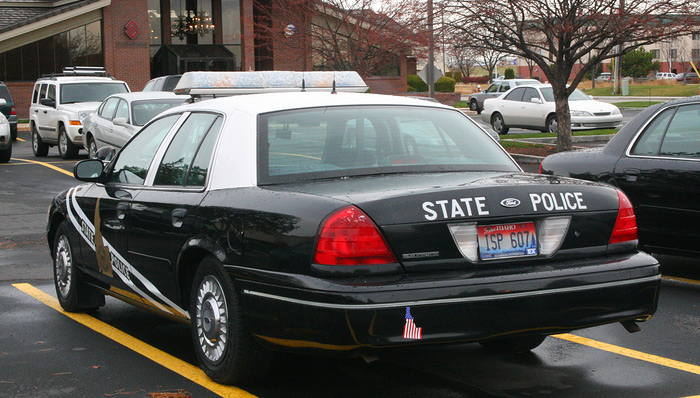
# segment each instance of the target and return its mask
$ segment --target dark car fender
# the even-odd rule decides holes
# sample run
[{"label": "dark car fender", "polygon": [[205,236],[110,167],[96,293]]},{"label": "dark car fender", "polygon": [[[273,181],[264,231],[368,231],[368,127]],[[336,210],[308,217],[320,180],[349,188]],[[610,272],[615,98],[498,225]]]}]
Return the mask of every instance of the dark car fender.
[{"label": "dark car fender", "polygon": [[187,304],[190,291],[194,276],[201,260],[210,255],[216,257],[221,263],[226,263],[226,254],[224,249],[216,242],[215,237],[208,236],[201,234],[197,234],[187,240],[180,250],[177,259],[174,272],[177,276],[178,286],[178,295],[181,299],[183,304]]}]

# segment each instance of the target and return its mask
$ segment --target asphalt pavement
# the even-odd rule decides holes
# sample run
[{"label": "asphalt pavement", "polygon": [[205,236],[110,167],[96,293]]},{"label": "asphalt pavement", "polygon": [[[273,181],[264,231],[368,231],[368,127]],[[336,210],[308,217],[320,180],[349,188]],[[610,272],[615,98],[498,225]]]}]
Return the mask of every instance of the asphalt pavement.
[{"label": "asphalt pavement", "polygon": [[74,161],[61,161],[53,147],[47,158],[33,158],[26,131],[21,132],[10,163],[0,165],[0,397],[144,397],[171,398],[227,396],[232,397],[448,397],[659,397],[688,398],[700,396],[700,260],[660,257],[664,274],[658,311],[650,321],[640,324],[642,332],[629,334],[619,323],[550,337],[529,355],[492,354],[475,343],[382,351],[371,364],[359,359],[324,358],[279,354],[268,377],[258,384],[227,387],[210,382],[197,367],[188,326],[157,316],[108,297],[106,306],[92,313],[76,315],[63,312],[57,307],[51,269],[51,261],[45,239],[46,212],[52,196],[77,183],[70,175]]}]

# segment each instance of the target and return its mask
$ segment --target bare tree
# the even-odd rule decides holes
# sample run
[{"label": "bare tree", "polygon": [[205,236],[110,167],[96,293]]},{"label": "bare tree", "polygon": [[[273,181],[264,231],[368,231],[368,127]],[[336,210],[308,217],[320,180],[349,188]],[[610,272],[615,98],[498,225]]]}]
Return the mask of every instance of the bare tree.
[{"label": "bare tree", "polygon": [[475,49],[485,69],[487,69],[489,78],[491,81],[493,78],[494,71],[503,56],[503,54],[499,51],[495,50],[481,47]]},{"label": "bare tree", "polygon": [[[691,32],[698,7],[697,0],[506,0],[502,1],[482,0],[449,0],[446,7],[452,14],[452,27],[470,41],[475,46],[533,60],[553,86],[558,124],[557,149],[562,151],[571,149],[571,122],[568,97],[589,71],[602,60],[622,55],[638,47]],[[540,38],[533,41],[532,36]]]},{"label": "bare tree", "polygon": [[[397,71],[399,57],[407,54],[425,42],[423,6],[416,0],[409,0],[403,3],[393,2],[378,2],[371,0],[255,0],[258,13],[256,24],[256,34],[269,39],[258,41],[269,46],[271,41],[283,41],[288,48],[311,46],[314,68],[337,70],[354,70],[364,76],[383,73],[388,69]],[[295,36],[293,40],[282,40],[286,37]]]},{"label": "bare tree", "polygon": [[479,57],[476,51],[472,48],[466,45],[456,44],[453,42],[448,45],[448,49],[447,54],[450,66],[458,68],[463,76],[469,77],[471,74],[471,69],[478,64],[478,59]]}]

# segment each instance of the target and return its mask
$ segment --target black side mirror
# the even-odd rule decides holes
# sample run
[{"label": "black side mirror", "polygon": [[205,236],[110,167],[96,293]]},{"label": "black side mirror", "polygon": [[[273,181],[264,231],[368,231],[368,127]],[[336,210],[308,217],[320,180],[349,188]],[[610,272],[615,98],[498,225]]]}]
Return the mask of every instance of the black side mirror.
[{"label": "black side mirror", "polygon": [[73,171],[74,176],[77,180],[81,181],[90,182],[94,182],[100,180],[104,173],[104,165],[101,160],[95,159],[88,159],[79,162],[75,164]]},{"label": "black side mirror", "polygon": [[111,161],[114,157],[116,150],[112,147],[107,146],[100,148],[96,153],[96,159],[101,160],[99,161],[107,162]]},{"label": "black side mirror", "polygon": [[40,100],[40,104],[54,108],[56,107],[56,103],[55,100],[48,98],[43,98]]}]

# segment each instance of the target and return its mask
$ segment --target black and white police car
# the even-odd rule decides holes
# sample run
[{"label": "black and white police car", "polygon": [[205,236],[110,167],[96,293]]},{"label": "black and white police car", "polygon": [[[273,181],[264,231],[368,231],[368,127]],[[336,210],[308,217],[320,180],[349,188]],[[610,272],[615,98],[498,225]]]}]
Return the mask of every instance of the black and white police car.
[{"label": "black and white police car", "polygon": [[108,164],[92,159],[75,164],[74,175],[84,183],[56,196],[49,211],[48,240],[54,261],[56,291],[63,309],[77,311],[104,306],[106,294],[191,324],[193,339],[202,368],[215,382],[237,383],[262,377],[275,349],[372,356],[379,349],[427,343],[481,342],[486,348],[519,353],[538,346],[548,335],[617,321],[634,330],[634,322],[648,320],[656,310],[660,280],[658,261],[637,249],[635,216],[626,195],[610,186],[567,178],[523,173],[509,155],[482,129],[456,109],[417,99],[334,91],[365,91],[365,84],[355,73],[299,72],[221,72],[184,75],[177,90],[194,96],[273,91],[290,91],[203,100],[170,109],[146,125]]}]

